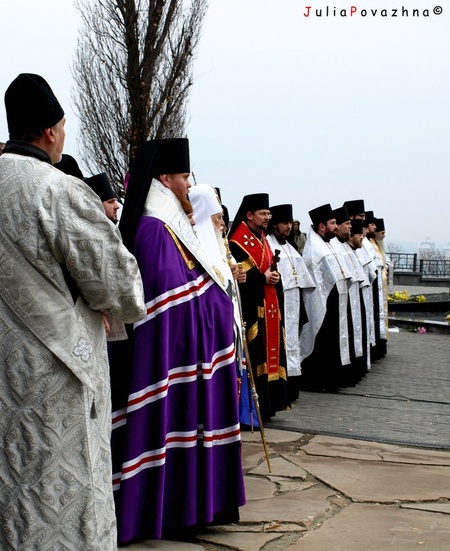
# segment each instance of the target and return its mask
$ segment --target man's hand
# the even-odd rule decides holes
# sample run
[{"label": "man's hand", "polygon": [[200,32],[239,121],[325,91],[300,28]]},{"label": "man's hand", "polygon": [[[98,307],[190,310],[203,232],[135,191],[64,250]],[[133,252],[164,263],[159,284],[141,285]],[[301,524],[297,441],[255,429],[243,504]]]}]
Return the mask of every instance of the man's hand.
[{"label": "man's hand", "polygon": [[233,264],[229,266],[231,267],[230,268],[234,279],[240,283],[245,283],[247,278],[246,272],[244,272],[241,268],[240,264]]},{"label": "man's hand", "polygon": [[106,335],[107,337],[110,331],[110,326],[106,316],[104,312],[102,312],[101,315],[102,315],[102,319],[105,330]]},{"label": "man's hand", "polygon": [[275,285],[279,282],[280,278],[280,274],[276,271],[271,271],[270,268],[265,272],[266,283],[270,285]]},{"label": "man's hand", "polygon": [[230,264],[230,268],[232,275],[234,279],[238,279],[239,273],[239,268],[238,264]]}]

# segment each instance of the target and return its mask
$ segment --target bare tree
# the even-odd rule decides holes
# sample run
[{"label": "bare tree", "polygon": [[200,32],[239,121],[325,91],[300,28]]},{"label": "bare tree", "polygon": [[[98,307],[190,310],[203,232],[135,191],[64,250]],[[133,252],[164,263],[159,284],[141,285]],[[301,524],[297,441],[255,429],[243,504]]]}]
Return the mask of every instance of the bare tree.
[{"label": "bare tree", "polygon": [[420,252],[419,256],[421,260],[445,260],[446,258],[446,253],[444,249],[422,249],[418,252]]},{"label": "bare tree", "polygon": [[73,69],[75,88],[73,100],[79,116],[82,139],[81,159],[92,173],[106,171],[118,196],[123,195],[123,177],[133,160],[139,145],[148,139],[159,138],[180,137],[185,134],[186,106],[192,81],[192,66],[209,0],[75,0],[82,22]]},{"label": "bare tree", "polygon": [[387,247],[387,252],[390,254],[403,252],[403,248],[401,244],[394,242],[388,242],[386,243]]}]

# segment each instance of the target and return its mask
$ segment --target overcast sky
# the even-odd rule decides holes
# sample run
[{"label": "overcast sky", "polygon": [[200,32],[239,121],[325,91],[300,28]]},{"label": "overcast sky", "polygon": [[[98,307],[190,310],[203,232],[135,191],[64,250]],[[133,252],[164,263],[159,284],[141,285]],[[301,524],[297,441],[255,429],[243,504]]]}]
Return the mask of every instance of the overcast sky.
[{"label": "overcast sky", "polygon": [[[442,14],[434,14],[432,0],[371,0],[313,3],[289,0],[212,0],[205,22],[195,64],[195,80],[190,99],[188,134],[191,146],[191,166],[198,181],[218,186],[232,217],[245,193],[269,192],[271,204],[292,203],[305,231],[309,223],[308,211],[326,202],[336,208],[349,199],[365,199],[366,209],[385,219],[388,240],[401,243],[429,239],[443,245],[449,242],[450,166],[450,2],[441,0]],[[1,94],[20,72],[34,72],[46,77],[67,113],[66,152],[77,157],[78,124],[71,108],[71,67],[77,40],[79,19],[71,0],[19,0],[2,5],[0,26],[3,48],[0,76]],[[0,112],[0,141],[8,139],[4,108]],[[412,9],[419,9],[420,16],[414,18]],[[315,14],[315,9],[322,9],[322,18]],[[350,15],[352,4],[357,11]]]}]

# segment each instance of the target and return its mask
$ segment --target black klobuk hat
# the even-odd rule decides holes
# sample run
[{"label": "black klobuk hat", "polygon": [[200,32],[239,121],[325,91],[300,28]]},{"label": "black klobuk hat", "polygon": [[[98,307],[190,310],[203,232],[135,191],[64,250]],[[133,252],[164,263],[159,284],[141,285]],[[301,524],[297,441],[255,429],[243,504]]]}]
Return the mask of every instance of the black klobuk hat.
[{"label": "black klobuk hat", "polygon": [[350,220],[350,216],[348,211],[346,207],[344,206],[343,206],[333,210],[333,214],[337,224],[341,224]]},{"label": "black klobuk hat", "polygon": [[350,216],[361,214],[365,212],[364,201],[365,200],[353,200],[351,201],[345,201],[343,205],[343,206],[347,207],[348,212]]},{"label": "black klobuk hat", "polygon": [[363,232],[363,221],[360,219],[353,219],[351,223],[351,234],[352,236],[356,234],[362,234]]},{"label": "black klobuk hat", "polygon": [[272,216],[271,223],[274,224],[281,222],[293,222],[293,209],[291,204],[282,204],[270,207],[270,211]]},{"label": "black klobuk hat", "polygon": [[330,204],[324,204],[308,212],[312,222],[315,226],[321,223],[325,223],[329,220],[333,219],[334,217],[333,211]]},{"label": "black klobuk hat", "polygon": [[112,199],[116,199],[116,195],[113,190],[109,179],[106,173],[101,173],[85,179],[85,183],[99,196],[102,202],[108,201]]}]

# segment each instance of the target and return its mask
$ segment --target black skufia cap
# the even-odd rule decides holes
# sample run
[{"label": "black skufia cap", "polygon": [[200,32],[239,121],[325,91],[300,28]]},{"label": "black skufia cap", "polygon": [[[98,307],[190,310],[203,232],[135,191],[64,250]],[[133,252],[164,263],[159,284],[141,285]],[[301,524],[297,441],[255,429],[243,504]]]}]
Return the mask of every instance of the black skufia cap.
[{"label": "black skufia cap", "polygon": [[352,236],[356,234],[362,234],[363,232],[363,221],[360,219],[353,219],[351,223],[351,234]]},{"label": "black skufia cap", "polygon": [[333,211],[330,204],[325,204],[312,210],[308,213],[314,226],[316,226],[320,223],[325,223],[329,220],[333,219],[334,217]]},{"label": "black skufia cap", "polygon": [[346,207],[344,206],[343,206],[333,210],[333,214],[337,224],[341,224],[350,220],[350,216],[348,211]]},{"label": "black skufia cap", "polygon": [[62,154],[61,161],[52,165],[56,168],[68,175],[74,176],[80,179],[84,179],[82,172],[75,158],[70,155],[66,154]]},{"label": "black skufia cap", "polygon": [[374,222],[376,226],[376,232],[385,231],[385,227],[384,220],[383,218],[376,218],[375,217]]},{"label": "black skufia cap", "polygon": [[230,236],[234,233],[237,228],[242,221],[246,221],[246,213],[250,211],[263,210],[269,210],[269,195],[266,193],[257,193],[244,196],[241,205],[238,210],[234,219],[232,226],[230,230]]},{"label": "black skufia cap", "polygon": [[87,185],[99,196],[102,202],[111,200],[112,199],[116,199],[116,195],[113,190],[109,179],[106,173],[100,173],[84,180]]},{"label": "black skufia cap", "polygon": [[365,221],[368,223],[366,224],[375,223],[375,220],[374,211],[366,211],[365,214]]},{"label": "black skufia cap", "polygon": [[246,212],[250,211],[263,210],[269,210],[269,195],[266,193],[256,193],[258,194],[253,194],[245,196],[242,202],[241,207],[245,209]]},{"label": "black skufia cap", "polygon": [[353,216],[356,215],[361,214],[365,212],[364,201],[365,200],[353,200],[351,201],[345,201],[343,205],[347,208],[349,215]]},{"label": "black skufia cap", "polygon": [[277,205],[269,208],[272,216],[271,224],[276,224],[280,222],[293,222],[293,209],[291,204],[280,204],[282,205]]},{"label": "black skufia cap", "polygon": [[152,179],[164,174],[190,173],[189,140],[185,138],[171,138],[167,139],[150,140],[142,144],[137,152],[133,165],[132,165],[119,227],[121,231],[124,243],[130,251],[134,252],[134,241],[137,228],[151,184]]},{"label": "black skufia cap", "polygon": [[64,115],[64,111],[47,82],[39,75],[27,73],[22,73],[11,83],[5,93],[5,103],[9,134],[11,139],[19,139],[24,134],[42,131],[53,126],[62,119]]}]

